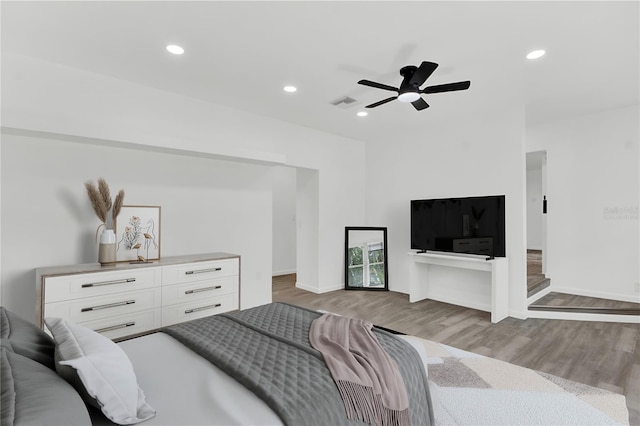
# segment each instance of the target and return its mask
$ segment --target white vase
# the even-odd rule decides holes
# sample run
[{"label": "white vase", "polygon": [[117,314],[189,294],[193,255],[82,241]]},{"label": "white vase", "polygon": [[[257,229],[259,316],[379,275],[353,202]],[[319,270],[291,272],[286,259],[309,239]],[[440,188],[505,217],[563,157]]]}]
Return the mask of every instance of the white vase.
[{"label": "white vase", "polygon": [[104,229],[101,235],[100,239],[98,255],[98,261],[103,265],[114,264],[116,261],[116,237],[114,231],[111,229]]}]

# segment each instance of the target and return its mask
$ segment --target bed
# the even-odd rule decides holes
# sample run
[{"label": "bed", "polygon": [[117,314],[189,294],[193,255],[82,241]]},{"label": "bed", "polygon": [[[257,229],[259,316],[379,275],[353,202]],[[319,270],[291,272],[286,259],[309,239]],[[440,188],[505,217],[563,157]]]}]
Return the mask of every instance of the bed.
[{"label": "bed", "polygon": [[[45,333],[34,325],[1,308],[2,332],[2,424],[95,425],[114,424],[103,411],[110,403],[108,396],[95,405],[95,391],[77,380],[88,364],[104,369],[100,372],[118,386],[123,383],[129,387],[117,399],[128,400],[129,413],[118,417],[115,413],[118,424],[171,425],[229,425],[366,424],[346,418],[339,394],[322,358],[308,343],[310,322],[324,314],[287,304],[274,303],[250,309],[196,320],[115,344],[107,339],[93,341],[95,333],[76,328],[61,321],[51,323],[53,328],[62,327],[83,344],[82,349],[92,361],[78,364],[55,362],[68,357],[60,332],[54,332],[58,345]],[[629,424],[624,396],[561,379],[415,337],[396,334],[374,326],[372,330],[383,349],[396,361],[407,391],[411,424],[595,424]]]}]

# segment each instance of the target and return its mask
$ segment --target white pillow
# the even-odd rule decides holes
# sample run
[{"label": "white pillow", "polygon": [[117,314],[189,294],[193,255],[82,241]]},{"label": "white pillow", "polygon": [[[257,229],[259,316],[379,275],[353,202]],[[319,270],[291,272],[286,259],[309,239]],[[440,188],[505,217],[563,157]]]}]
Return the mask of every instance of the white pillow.
[{"label": "white pillow", "polygon": [[55,367],[58,373],[73,385],[77,385],[77,380],[69,376],[69,370],[65,371],[65,366],[69,366],[74,369],[88,395],[96,400],[104,415],[113,422],[121,425],[134,424],[149,419],[155,415],[155,410],[146,403],[144,394],[138,386],[133,366],[124,351],[116,344],[106,337],[86,327],[69,323],[59,318],[45,318],[44,322],[51,332],[56,343],[56,355],[60,358]]}]

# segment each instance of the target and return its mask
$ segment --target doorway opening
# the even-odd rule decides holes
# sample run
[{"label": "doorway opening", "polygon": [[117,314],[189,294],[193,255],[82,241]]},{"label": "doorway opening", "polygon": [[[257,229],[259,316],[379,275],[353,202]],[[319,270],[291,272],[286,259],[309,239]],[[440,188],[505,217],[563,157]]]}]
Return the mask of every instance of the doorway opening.
[{"label": "doorway opening", "polygon": [[297,189],[296,168],[280,165],[272,168],[272,191],[273,196],[272,203],[273,213],[272,218],[273,222],[272,235],[272,276],[283,276],[295,274],[297,266],[296,260],[297,246],[296,212],[297,206]]},{"label": "doorway opening", "polygon": [[273,185],[272,276],[283,277],[284,282],[295,282],[295,287],[314,292],[319,292],[319,218],[319,170],[282,165],[273,168]]},{"label": "doorway opening", "polygon": [[526,189],[527,197],[526,201],[527,219],[527,297],[532,298],[550,286],[550,280],[546,275],[547,252],[546,247],[546,216],[548,212],[548,201],[546,195],[546,168],[547,154],[545,150],[526,153]]},{"label": "doorway opening", "polygon": [[558,260],[554,257],[555,253],[549,256],[548,250],[547,219],[554,213],[553,206],[549,204],[547,193],[548,184],[547,179],[547,151],[536,151],[526,153],[526,166],[527,256],[527,308],[530,313],[544,311],[540,314],[548,318],[549,312],[555,312],[575,314],[602,314],[636,316],[640,316],[640,304],[636,302],[608,299],[562,291],[563,283],[556,282],[551,288],[551,280],[547,272],[554,270],[548,267],[549,259],[555,264]]}]

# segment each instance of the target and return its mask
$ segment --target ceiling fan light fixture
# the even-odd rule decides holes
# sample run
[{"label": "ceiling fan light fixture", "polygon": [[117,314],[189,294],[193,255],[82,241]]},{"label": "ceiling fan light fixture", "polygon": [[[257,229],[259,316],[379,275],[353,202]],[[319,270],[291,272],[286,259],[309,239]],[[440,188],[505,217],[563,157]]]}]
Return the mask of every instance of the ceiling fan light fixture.
[{"label": "ceiling fan light fixture", "polygon": [[291,93],[298,91],[296,90],[298,89],[294,86],[289,86],[291,85],[284,87],[284,91]]},{"label": "ceiling fan light fixture", "polygon": [[405,92],[400,94],[399,95],[397,99],[401,102],[408,103],[414,102],[420,98],[420,94],[416,92]]},{"label": "ceiling fan light fixture", "polygon": [[180,55],[184,53],[184,50],[181,46],[171,44],[166,46],[167,51],[168,51],[173,54],[178,55]]},{"label": "ceiling fan light fixture", "polygon": [[541,49],[539,50],[535,50],[528,53],[526,57],[531,60],[540,58],[541,57],[545,55],[546,51]]}]

